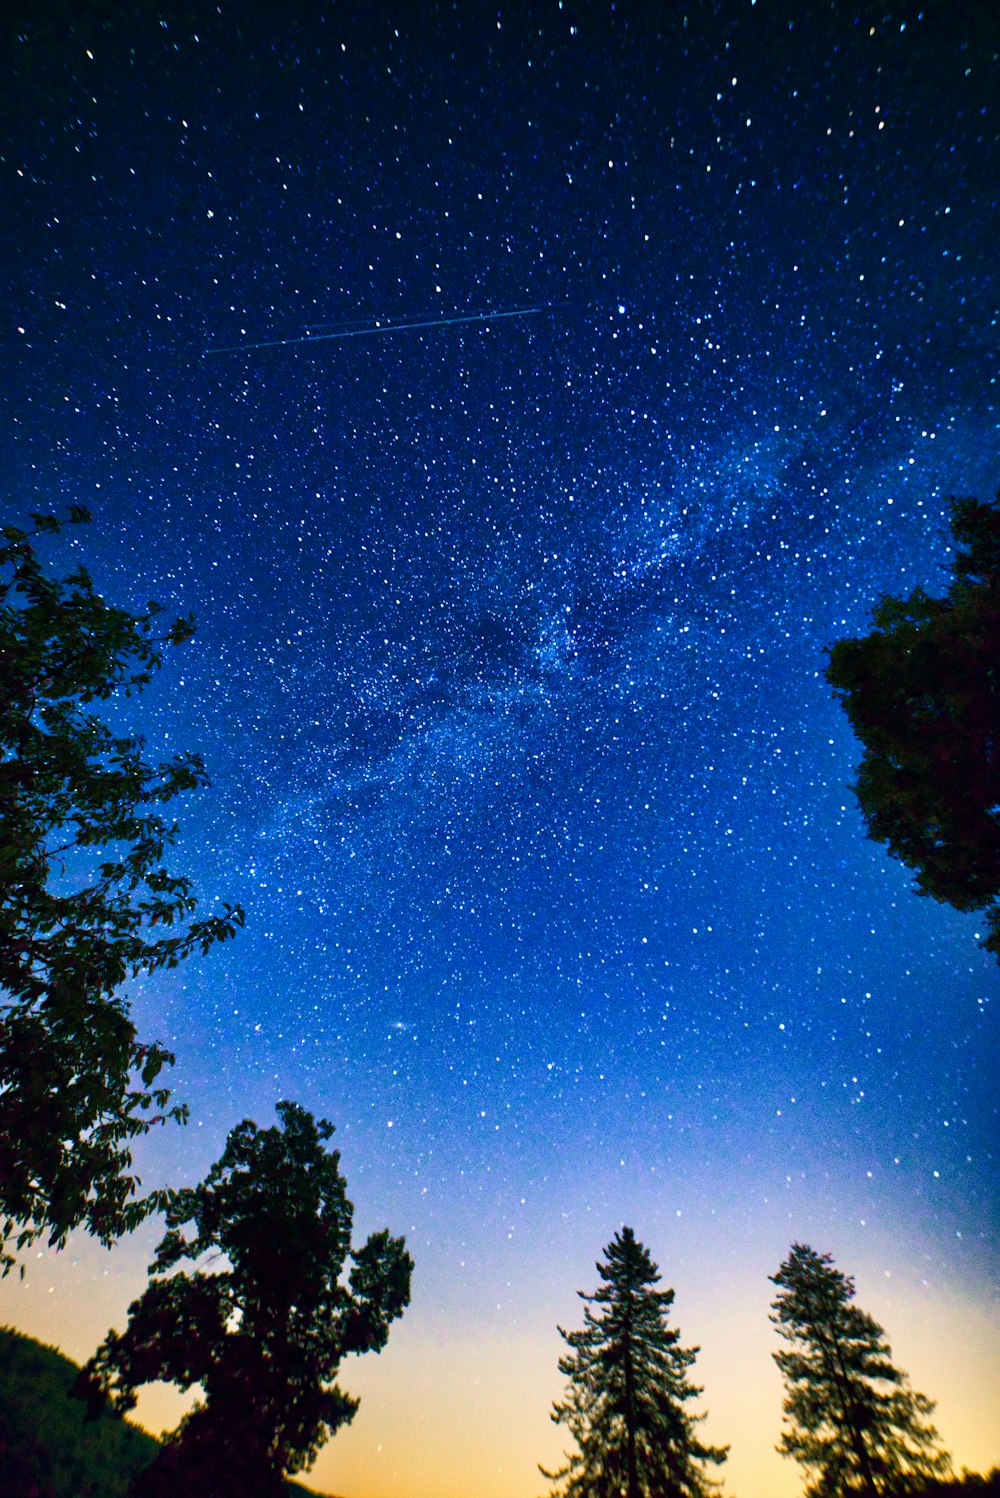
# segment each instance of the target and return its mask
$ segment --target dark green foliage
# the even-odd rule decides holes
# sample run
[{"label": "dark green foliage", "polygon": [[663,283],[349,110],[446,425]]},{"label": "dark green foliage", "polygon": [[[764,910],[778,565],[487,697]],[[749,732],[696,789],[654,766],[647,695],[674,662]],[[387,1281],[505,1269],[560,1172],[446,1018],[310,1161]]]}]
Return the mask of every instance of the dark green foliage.
[{"label": "dark green foliage", "polygon": [[951,1459],[937,1446],[937,1433],[927,1420],[935,1405],[924,1396],[911,1390],[905,1375],[894,1367],[882,1327],[854,1304],[854,1281],[834,1268],[830,1254],[819,1254],[806,1245],[796,1244],[772,1281],[779,1289],[770,1318],[790,1348],[773,1354],[785,1380],[785,1425],[778,1451],[798,1461],[810,1476],[805,1498],[836,1498],[847,1494],[876,1495],[914,1494],[949,1471]]},{"label": "dark green foliage", "polygon": [[887,844],[891,853],[917,872],[916,889],[965,911],[985,910],[990,932],[984,944],[1000,957],[1000,543],[1000,496],[990,504],[970,499],[952,500],[952,527],[956,548],[949,589],[943,598],[931,598],[919,588],[906,600],[886,596],[873,614],[875,629],[867,637],[840,641],[830,649],[827,678],[840,697],[865,750],[855,790],[872,838]]},{"label": "dark green foliage", "polygon": [[[0,1492],[7,1498],[125,1498],[130,1478],[150,1465],[159,1450],[159,1443],[150,1435],[106,1409],[96,1421],[88,1420],[80,1402],[67,1396],[81,1370],[61,1353],[13,1330],[0,1328]],[[312,1491],[299,1483],[287,1483],[285,1493],[307,1495]]]},{"label": "dark green foliage", "polygon": [[79,1368],[59,1353],[11,1330],[0,1330],[0,1492],[22,1498],[125,1498],[129,1477],[151,1463],[158,1447],[153,1438],[107,1411],[95,1422],[88,1421],[78,1401],[66,1397]]},{"label": "dark green foliage", "polygon": [[556,1491],[567,1498],[703,1498],[719,1486],[706,1475],[705,1465],[724,1462],[728,1449],[703,1446],[694,1429],[703,1417],[689,1414],[684,1405],[702,1392],[686,1378],[699,1350],[679,1347],[679,1333],[666,1325],[675,1291],[655,1289],[660,1277],[656,1265],[631,1228],[624,1228],[606,1249],[608,1263],[595,1266],[604,1283],[593,1296],[579,1292],[586,1304],[583,1331],[569,1333],[558,1329],[572,1351],[560,1360],[559,1371],[570,1380],[567,1398],[553,1405],[552,1420],[566,1425],[578,1448],[559,1472],[542,1474],[563,1485]]},{"label": "dark green foliage", "polygon": [[[92,708],[95,703],[142,690],[160,666],[162,643],[180,644],[192,634],[191,621],[179,619],[161,638],[153,634],[157,606],[138,616],[105,603],[82,568],[62,580],[47,577],[34,542],[61,529],[54,517],[35,515],[33,532],[8,525],[0,533],[0,1224],[0,1265],[9,1270],[16,1251],[43,1234],[57,1247],[80,1225],[108,1244],[163,1204],[163,1192],[138,1200],[130,1146],[156,1122],[185,1116],[157,1079],[173,1058],[160,1044],[139,1043],[126,1000],[116,992],[127,976],[175,965],[190,953],[232,935],[243,913],[225,906],[223,916],[190,921],[196,903],[188,880],[168,873],[162,859],[177,830],[161,811],[177,794],[206,783],[198,756],[183,754],[164,764],[146,763],[140,737],[115,735]],[[75,507],[71,522],[90,518]]]},{"label": "dark green foliage", "polygon": [[977,1474],[964,1470],[960,1477],[936,1480],[912,1489],[907,1498],[1000,1498],[1000,1468],[995,1468],[985,1475]]},{"label": "dark green foliage", "polygon": [[[382,1350],[391,1324],[408,1304],[412,1263],[401,1239],[377,1232],[357,1251],[350,1244],[353,1211],[339,1167],[339,1154],[323,1148],[334,1129],[292,1102],[278,1104],[281,1126],[263,1130],[247,1119],[230,1133],[224,1153],[201,1185],[177,1192],[166,1208],[167,1231],[156,1253],[147,1290],[130,1308],[125,1334],[111,1332],[81,1375],[78,1391],[98,1411],[109,1397],[119,1412],[134,1406],[136,1387],[160,1379],[186,1389],[200,1385],[204,1398],[169,1439],[153,1467],[129,1489],[138,1498],[184,1493],[189,1498],[259,1498],[283,1492],[282,1476],[306,1467],[329,1436],[352,1419],[359,1403],[332,1382],[345,1354]],[[342,1276],[348,1257],[353,1262],[345,1283]],[[184,1260],[201,1267],[177,1268]]]}]

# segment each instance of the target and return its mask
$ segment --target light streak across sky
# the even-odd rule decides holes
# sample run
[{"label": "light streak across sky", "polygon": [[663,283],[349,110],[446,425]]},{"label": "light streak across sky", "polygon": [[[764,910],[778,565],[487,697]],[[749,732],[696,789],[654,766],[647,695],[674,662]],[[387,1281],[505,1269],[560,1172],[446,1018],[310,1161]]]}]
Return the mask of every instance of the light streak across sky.
[{"label": "light streak across sky", "polygon": [[[1000,234],[996,5],[714,0],[712,4],[363,5],[281,6],[9,1],[11,41],[0,57],[8,211],[0,246],[9,329],[0,374],[0,434],[11,519],[80,501],[95,515],[65,543],[111,603],[195,614],[198,633],[121,712],[158,760],[186,748],[203,755],[212,785],[180,803],[176,864],[204,900],[242,903],[247,927],[221,950],[129,988],[141,1034],[161,1039],[179,1059],[169,1080],[192,1121],[145,1143],[139,1164],[147,1185],[198,1182],[242,1117],[269,1127],[282,1097],[333,1121],[358,1231],[402,1231],[415,1261],[413,1301],[381,1356],[345,1361],[341,1380],[363,1403],[306,1480],[344,1498],[537,1498],[563,1447],[548,1410],[560,1393],[558,1324],[575,1329],[604,1245],[630,1224],[673,1286],[682,1345],[698,1345],[707,1441],[733,1445],[724,1490],[741,1498],[795,1498],[801,1474],[776,1454],[782,1414],[767,1282],[795,1239],[833,1254],[921,1392],[957,1462],[981,1470],[999,1459],[997,1077],[1000,968],[976,943],[977,921],[914,894],[910,874],[869,839],[849,788],[861,751],[823,675],[827,644],[865,631],[879,596],[937,589],[948,573],[946,495],[997,491],[996,252]],[[0,1318],[86,1359],[144,1286],[155,1230],[106,1255],[87,1240],[0,1283]]]},{"label": "light streak across sky", "polygon": [[549,303],[539,306],[410,321],[394,322],[375,320],[362,326],[328,333],[310,333],[290,338],[263,341],[206,349],[203,355],[226,354],[268,348],[334,341],[349,338],[380,335],[437,327],[494,322],[503,319],[524,317],[550,310],[559,304]]}]

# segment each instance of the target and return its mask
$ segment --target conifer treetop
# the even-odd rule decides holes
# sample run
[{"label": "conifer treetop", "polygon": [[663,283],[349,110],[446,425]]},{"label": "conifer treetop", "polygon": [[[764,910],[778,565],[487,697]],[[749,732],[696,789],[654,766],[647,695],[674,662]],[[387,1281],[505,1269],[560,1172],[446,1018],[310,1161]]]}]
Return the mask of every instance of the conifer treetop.
[{"label": "conifer treetop", "polygon": [[929,1420],[935,1404],[910,1388],[906,1375],[895,1366],[882,1326],[855,1304],[855,1281],[836,1268],[831,1255],[797,1242],[771,1282],[779,1288],[770,1319],[789,1347],[773,1354],[785,1381],[784,1426],[778,1451],[799,1462],[810,1476],[805,1498],[836,1498],[853,1493],[875,1498],[906,1493],[951,1469],[950,1457],[939,1448],[937,1432]]},{"label": "conifer treetop", "polygon": [[674,1297],[674,1289],[657,1289],[661,1277],[657,1266],[630,1227],[624,1227],[606,1248],[606,1262],[595,1265],[603,1283],[594,1293],[578,1292],[585,1305],[583,1329],[571,1332],[558,1328],[570,1351],[558,1363],[569,1384],[565,1398],[553,1404],[552,1420],[567,1427],[577,1447],[558,1471],[542,1473],[557,1485],[552,1498],[600,1498],[612,1494],[633,1498],[706,1498],[718,1488],[704,1468],[725,1461],[728,1448],[711,1447],[699,1441],[696,1428],[705,1416],[692,1414],[685,1406],[703,1391],[687,1377],[699,1350],[680,1346],[680,1332],[667,1324]]}]

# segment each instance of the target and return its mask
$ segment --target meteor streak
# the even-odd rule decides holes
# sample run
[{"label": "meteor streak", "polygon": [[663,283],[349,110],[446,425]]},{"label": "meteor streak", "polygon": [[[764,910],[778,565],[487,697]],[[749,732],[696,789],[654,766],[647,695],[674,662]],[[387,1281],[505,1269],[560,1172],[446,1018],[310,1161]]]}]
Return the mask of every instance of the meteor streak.
[{"label": "meteor streak", "polygon": [[291,338],[271,340],[207,349],[203,351],[203,356],[240,352],[268,348],[383,334],[442,326],[486,322],[538,314],[561,304],[550,303],[531,307],[397,323],[379,321],[347,330],[325,333],[307,334]]}]

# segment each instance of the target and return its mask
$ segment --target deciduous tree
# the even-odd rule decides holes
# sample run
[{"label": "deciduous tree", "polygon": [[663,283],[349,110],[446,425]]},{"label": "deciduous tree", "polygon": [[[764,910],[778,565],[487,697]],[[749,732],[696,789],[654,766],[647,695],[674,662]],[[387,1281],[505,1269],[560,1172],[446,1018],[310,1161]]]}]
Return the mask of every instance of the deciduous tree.
[{"label": "deciduous tree", "polygon": [[916,889],[965,911],[984,910],[990,933],[983,944],[1000,955],[1000,597],[1000,496],[992,504],[970,499],[952,500],[951,522],[955,545],[949,589],[939,598],[918,589],[905,599],[885,597],[874,611],[874,630],[864,638],[840,640],[830,649],[827,678],[839,696],[864,749],[855,790],[872,838],[885,843],[892,854],[916,871]]},{"label": "deciduous tree", "polygon": [[603,1284],[592,1296],[579,1292],[586,1304],[583,1331],[559,1331],[571,1350],[559,1363],[560,1372],[570,1381],[566,1399],[553,1405],[552,1420],[567,1427],[577,1446],[561,1470],[542,1474],[561,1485],[555,1491],[564,1498],[703,1498],[719,1486],[708,1477],[705,1467],[725,1461],[728,1448],[708,1447],[697,1438],[696,1426],[703,1417],[690,1414],[687,1404],[702,1392],[687,1376],[699,1349],[679,1346],[679,1332],[667,1326],[675,1291],[655,1289],[660,1279],[658,1268],[627,1226],[607,1245],[607,1262],[596,1266]]},{"label": "deciduous tree", "polygon": [[894,1366],[883,1329],[854,1303],[855,1282],[834,1267],[832,1257],[797,1243],[771,1282],[779,1287],[771,1320],[790,1347],[773,1354],[785,1380],[785,1425],[778,1451],[798,1461],[810,1475],[805,1498],[835,1498],[856,1493],[868,1498],[919,1492],[923,1484],[949,1471],[950,1459],[937,1445],[937,1433],[928,1419],[935,1405],[924,1396],[911,1390],[906,1375]]},{"label": "deciduous tree", "polygon": [[[164,1202],[163,1193],[138,1198],[130,1148],[154,1121],[185,1116],[158,1079],[173,1056],[158,1043],[140,1042],[121,986],[128,976],[168,966],[233,934],[243,912],[226,906],[220,916],[191,920],[196,903],[189,880],[169,873],[162,860],[177,828],[162,812],[175,795],[205,784],[205,770],[197,755],[180,754],[164,764],[147,763],[141,737],[113,733],[94,705],[143,690],[161,664],[161,646],[181,644],[193,631],[187,618],[157,634],[158,606],[136,615],[105,602],[82,567],[62,579],[48,576],[37,544],[62,528],[52,516],[34,515],[32,530],[7,525],[0,533],[0,1268],[10,1269],[17,1251],[41,1235],[58,1247],[80,1225],[108,1244]],[[72,508],[71,523],[90,519],[84,508]]]},{"label": "deciduous tree", "polygon": [[[412,1263],[402,1239],[375,1232],[358,1250],[351,1250],[352,1208],[339,1167],[339,1153],[323,1148],[334,1127],[291,1101],[277,1104],[281,1125],[264,1130],[248,1119],[231,1131],[224,1153],[200,1185],[177,1192],[166,1209],[167,1230],[151,1266],[149,1287],[131,1307],[125,1333],[111,1332],[81,1374],[78,1390],[98,1410],[108,1397],[122,1413],[134,1406],[136,1388],[151,1381],[166,1381],[187,1390],[199,1384],[204,1396],[165,1444],[154,1465],[129,1488],[137,1498],[269,1498],[283,1493],[282,1477],[309,1464],[325,1440],[353,1417],[360,1403],[333,1383],[344,1355],[382,1350],[391,1324],[409,1303]],[[185,1260],[198,1267],[178,1269]]]}]

